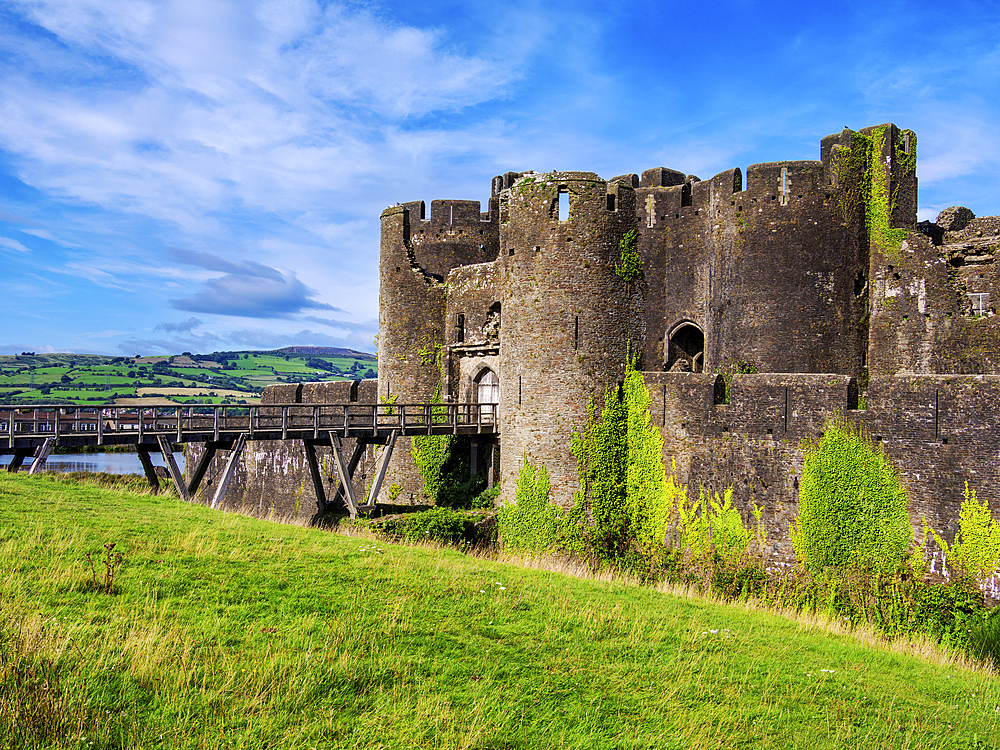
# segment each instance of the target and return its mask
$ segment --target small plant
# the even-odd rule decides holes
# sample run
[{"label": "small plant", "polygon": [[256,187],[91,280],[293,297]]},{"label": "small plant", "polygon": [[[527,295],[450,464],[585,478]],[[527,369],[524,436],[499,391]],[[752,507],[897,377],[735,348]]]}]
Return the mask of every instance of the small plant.
[{"label": "small plant", "polygon": [[[124,556],[120,553],[114,553],[116,543],[106,543],[104,547],[104,558],[100,558],[100,552],[88,552],[84,554],[90,566],[92,577],[93,590],[107,594],[112,593],[115,578],[120,571]],[[104,563],[104,573],[102,579],[98,580],[94,559],[95,554]]]},{"label": "small plant", "polygon": [[408,543],[426,541],[452,545],[460,543],[464,537],[466,516],[458,511],[442,507],[433,507],[425,511],[409,514],[385,524],[382,529],[387,534],[400,536]]},{"label": "small plant", "polygon": [[738,374],[755,374],[759,372],[759,368],[751,362],[733,357],[724,358],[716,370],[717,373],[722,375],[725,388],[723,404],[729,404],[731,395],[731,384],[734,376]]}]

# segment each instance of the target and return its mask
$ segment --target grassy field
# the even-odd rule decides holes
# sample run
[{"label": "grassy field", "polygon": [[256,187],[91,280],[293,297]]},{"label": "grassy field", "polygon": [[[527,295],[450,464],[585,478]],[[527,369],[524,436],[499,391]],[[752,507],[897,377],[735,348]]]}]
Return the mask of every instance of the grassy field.
[{"label": "grassy field", "polygon": [[[995,676],[954,664],[933,651],[922,657],[772,614],[610,581],[589,580],[465,556],[456,551],[406,547],[217,512],[167,496],[146,496],[41,477],[0,474],[0,747],[259,748],[994,748],[1000,724],[1000,693]],[[95,590],[84,554],[113,541],[125,556],[110,594]]]}]

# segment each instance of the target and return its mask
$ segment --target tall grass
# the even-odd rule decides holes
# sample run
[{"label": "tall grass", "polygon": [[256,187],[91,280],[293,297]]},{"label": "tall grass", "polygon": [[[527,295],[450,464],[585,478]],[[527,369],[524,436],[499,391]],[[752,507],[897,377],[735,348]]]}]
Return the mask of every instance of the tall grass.
[{"label": "tall grass", "polygon": [[[991,675],[957,663],[893,650],[835,630],[834,624],[785,617],[744,605],[725,605],[678,590],[658,591],[611,577],[597,580],[465,556],[453,550],[406,547],[207,510],[178,500],[21,475],[0,476],[0,747],[215,748],[446,748],[991,747],[1000,725],[1000,694]],[[111,595],[93,589],[84,554],[113,541],[126,555]]]}]

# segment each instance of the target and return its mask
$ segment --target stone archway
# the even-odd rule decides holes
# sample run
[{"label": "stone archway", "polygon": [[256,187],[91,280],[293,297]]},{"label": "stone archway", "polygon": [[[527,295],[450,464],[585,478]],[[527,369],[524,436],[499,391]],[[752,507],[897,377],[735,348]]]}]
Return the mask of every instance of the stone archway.
[{"label": "stone archway", "polygon": [[705,365],[704,359],[705,339],[703,331],[695,324],[688,322],[677,326],[669,336],[667,345],[665,369],[669,371],[680,371],[703,372]]}]

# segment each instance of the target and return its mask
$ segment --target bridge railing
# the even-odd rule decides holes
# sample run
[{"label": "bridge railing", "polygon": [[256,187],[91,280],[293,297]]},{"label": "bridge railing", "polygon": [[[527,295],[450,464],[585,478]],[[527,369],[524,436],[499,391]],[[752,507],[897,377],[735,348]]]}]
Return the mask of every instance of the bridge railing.
[{"label": "bridge railing", "polygon": [[405,435],[457,432],[493,432],[498,421],[498,406],[494,404],[462,403],[442,404],[342,404],[321,404],[141,406],[109,406],[43,405],[0,410],[0,440],[6,438],[10,447],[18,438],[33,437],[76,438],[95,438],[100,445],[108,438],[117,443],[126,442],[142,443],[145,437],[164,436],[180,443],[196,435],[201,439],[228,439],[242,433],[260,439],[286,439],[290,437],[315,437],[332,432],[347,437],[370,431],[374,435],[396,430]]}]

